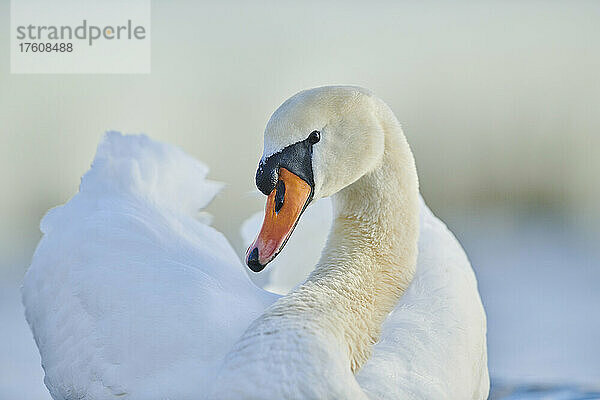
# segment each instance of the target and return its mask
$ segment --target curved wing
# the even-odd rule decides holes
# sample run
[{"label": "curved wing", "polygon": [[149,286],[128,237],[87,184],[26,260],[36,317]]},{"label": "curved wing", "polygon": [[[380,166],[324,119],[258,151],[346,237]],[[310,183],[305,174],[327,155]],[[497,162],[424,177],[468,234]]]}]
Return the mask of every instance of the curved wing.
[{"label": "curved wing", "polygon": [[223,356],[248,325],[274,300],[274,295],[259,289],[250,282],[238,257],[222,234],[194,217],[198,210],[207,205],[222,186],[205,179],[208,169],[175,147],[154,142],[145,136],[124,136],[113,132],[107,134],[99,146],[93,165],[82,179],[79,192],[67,203],[48,212],[40,224],[44,235],[37,248],[23,286],[23,298],[27,318],[40,351],[45,374],[45,382],[54,399],[160,399],[196,399],[202,394]]}]

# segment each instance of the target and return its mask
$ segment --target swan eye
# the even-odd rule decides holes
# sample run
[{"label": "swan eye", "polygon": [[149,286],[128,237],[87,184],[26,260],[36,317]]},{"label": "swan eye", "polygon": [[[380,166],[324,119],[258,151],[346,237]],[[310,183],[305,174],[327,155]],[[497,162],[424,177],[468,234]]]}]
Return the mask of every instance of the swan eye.
[{"label": "swan eye", "polygon": [[316,130],[312,131],[308,137],[308,141],[309,143],[314,145],[320,141],[320,132]]}]

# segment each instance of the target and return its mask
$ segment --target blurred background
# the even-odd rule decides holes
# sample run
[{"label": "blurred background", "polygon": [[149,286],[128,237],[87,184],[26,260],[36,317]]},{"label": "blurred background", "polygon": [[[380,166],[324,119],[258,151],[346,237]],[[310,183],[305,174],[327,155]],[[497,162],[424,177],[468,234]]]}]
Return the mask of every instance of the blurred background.
[{"label": "blurred background", "polygon": [[353,84],[370,88],[390,105],[402,123],[417,160],[422,193],[430,206],[460,238],[473,264],[488,317],[489,365],[496,397],[509,386],[527,384],[591,387],[600,383],[600,183],[600,1],[443,2],[243,2],[209,3],[176,1],[152,2],[152,73],[144,75],[10,75],[9,49],[10,1],[0,1],[0,133],[0,399],[48,399],[37,350],[23,316],[19,288],[40,235],[38,222],[48,209],[65,202],[76,193],[80,177],[87,170],[104,131],[145,132],[153,138],[174,144],[211,166],[210,178],[229,184],[209,207],[216,225],[243,254],[239,229],[244,219],[263,207],[263,199],[254,195],[253,177],[262,146],[262,131],[272,111],[289,96],[302,89],[328,84]]}]

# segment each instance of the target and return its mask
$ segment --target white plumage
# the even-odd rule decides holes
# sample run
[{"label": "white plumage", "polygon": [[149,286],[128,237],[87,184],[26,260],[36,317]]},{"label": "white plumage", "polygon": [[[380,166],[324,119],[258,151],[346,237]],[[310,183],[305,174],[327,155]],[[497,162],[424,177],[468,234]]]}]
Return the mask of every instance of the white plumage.
[{"label": "white plumage", "polygon": [[44,236],[37,249],[23,285],[23,297],[27,317],[40,351],[46,376],[45,382],[54,399],[197,399],[204,391],[224,354],[254,318],[259,315],[275,297],[251,284],[237,255],[222,234],[194,218],[197,210],[206,206],[221,186],[205,179],[208,169],[173,146],[157,143],[144,136],[124,136],[110,132],[100,145],[91,170],[83,177],[79,193],[63,206],[51,210],[44,218],[41,225]]},{"label": "white plumage", "polygon": [[[54,399],[174,399],[231,398],[228,393],[245,393],[237,398],[253,398],[250,387],[223,387],[228,367],[254,361],[268,366],[270,359],[260,359],[261,346],[244,348],[244,342],[236,342],[246,330],[279,296],[256,287],[249,279],[240,260],[223,235],[197,218],[197,213],[219,192],[220,184],[206,180],[207,168],[175,147],[153,141],[144,136],[125,136],[109,132],[99,146],[92,168],[82,179],[80,190],[67,204],[49,211],[40,225],[44,234],[22,287],[27,317],[41,354],[46,384]],[[421,201],[419,251],[415,277],[387,320],[369,358],[355,377],[351,374],[344,353],[340,355],[335,343],[324,342],[315,325],[307,324],[324,347],[314,347],[308,336],[277,336],[283,342],[297,340],[294,354],[281,353],[278,362],[300,363],[283,367],[284,373],[294,371],[300,376],[284,378],[306,385],[301,391],[286,391],[285,381],[265,370],[251,370],[265,393],[290,393],[290,398],[335,398],[322,391],[332,387],[363,391],[369,399],[485,399],[489,388],[485,336],[485,316],[472,269],[458,241]],[[332,212],[328,200],[320,200],[307,211],[286,248],[270,269],[269,286],[284,292],[300,282],[314,266],[329,227]],[[334,385],[317,385],[314,377],[322,372],[311,369],[321,359],[348,372],[319,379],[338,379]],[[245,223],[246,236],[257,223],[256,218]],[[229,363],[221,364],[229,352]]]}]

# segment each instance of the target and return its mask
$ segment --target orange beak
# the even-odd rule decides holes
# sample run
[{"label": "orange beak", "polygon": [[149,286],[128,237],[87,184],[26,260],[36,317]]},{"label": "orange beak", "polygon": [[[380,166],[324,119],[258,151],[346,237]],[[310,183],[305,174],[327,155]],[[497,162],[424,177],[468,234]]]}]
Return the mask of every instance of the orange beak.
[{"label": "orange beak", "polygon": [[265,209],[265,214],[262,227],[256,239],[248,249],[246,256],[246,264],[255,272],[259,272],[282,250],[293,231],[302,213],[308,204],[312,189],[308,183],[285,168],[280,168],[277,183],[275,187],[268,197]]}]

